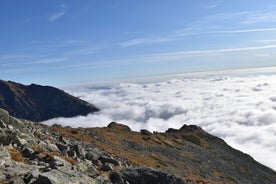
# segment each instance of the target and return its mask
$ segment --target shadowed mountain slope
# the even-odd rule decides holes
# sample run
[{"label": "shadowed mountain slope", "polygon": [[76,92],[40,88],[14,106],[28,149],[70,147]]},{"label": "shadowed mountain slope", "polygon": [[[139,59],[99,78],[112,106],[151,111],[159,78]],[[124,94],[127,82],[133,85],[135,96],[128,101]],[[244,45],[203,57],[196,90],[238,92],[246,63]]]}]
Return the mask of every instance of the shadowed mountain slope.
[{"label": "shadowed mountain slope", "polygon": [[56,88],[47,86],[42,86],[33,84],[29,85],[24,85],[10,81],[6,81],[0,80],[0,107],[6,110],[13,116],[20,118],[27,119],[33,121],[41,121],[57,117],[71,117],[79,115],[85,115],[99,110],[95,106],[77,98],[72,96],[65,92]]}]

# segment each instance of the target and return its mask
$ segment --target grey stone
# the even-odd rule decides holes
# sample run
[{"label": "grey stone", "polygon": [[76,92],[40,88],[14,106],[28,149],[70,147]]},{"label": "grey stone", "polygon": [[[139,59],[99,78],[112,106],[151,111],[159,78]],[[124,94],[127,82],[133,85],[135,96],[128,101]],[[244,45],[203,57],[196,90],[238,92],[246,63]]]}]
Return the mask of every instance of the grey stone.
[{"label": "grey stone", "polygon": [[13,126],[9,124],[8,124],[7,128],[11,130],[13,130]]},{"label": "grey stone", "polygon": [[124,184],[124,182],[121,175],[117,172],[115,171],[111,171],[110,173],[110,177],[109,177],[112,183],[117,184]]},{"label": "grey stone", "polygon": [[2,119],[1,121],[0,119],[0,128],[7,128],[7,126]]},{"label": "grey stone", "polygon": [[149,131],[144,129],[141,129],[140,131],[142,135],[144,135],[149,136],[153,134]]},{"label": "grey stone", "polygon": [[1,119],[4,123],[8,124],[6,123],[9,123],[9,115],[8,111],[4,110],[5,109],[0,109],[0,121]]},{"label": "grey stone", "polygon": [[102,155],[99,159],[102,163],[110,163],[116,166],[120,166],[121,164],[119,161],[110,157]]},{"label": "grey stone", "polygon": [[31,157],[31,156],[34,152],[34,150],[28,147],[24,147],[22,150],[22,153],[25,158],[27,158]]},{"label": "grey stone", "polygon": [[85,158],[89,160],[93,161],[97,160],[101,157],[102,153],[98,148],[95,148],[91,150],[87,150],[87,153],[85,154]]},{"label": "grey stone", "polygon": [[101,166],[101,170],[104,171],[109,171],[113,170],[113,168],[111,164],[105,164]]},{"label": "grey stone", "polygon": [[75,145],[72,147],[73,149],[76,153],[78,157],[84,157],[85,156],[85,152],[83,148],[79,145]]},{"label": "grey stone", "polygon": [[67,152],[69,147],[65,144],[60,143],[56,143],[56,145],[58,148],[62,153],[66,153]]},{"label": "grey stone", "polygon": [[59,152],[59,150],[57,146],[56,145],[49,142],[47,142],[47,146],[49,151],[55,152]]},{"label": "grey stone", "polygon": [[25,184],[24,180],[20,177],[16,177],[14,178],[13,178],[9,180],[9,184]]},{"label": "grey stone", "polygon": [[67,151],[67,154],[69,157],[76,158],[77,155],[75,151],[74,150],[71,150]]},{"label": "grey stone", "polygon": [[120,173],[124,181],[126,181],[132,184],[150,184],[154,183],[163,184],[185,184],[185,183],[182,179],[175,176],[156,169],[150,168],[127,168],[129,169],[121,170]]},{"label": "grey stone", "polygon": [[31,184],[55,184],[55,182],[51,180],[51,179],[46,176],[42,175],[39,175],[36,181]]},{"label": "grey stone", "polygon": [[107,184],[111,183],[112,184],[111,181],[109,181],[108,177],[105,175],[100,175],[102,176],[98,176],[96,179],[96,182],[94,183],[99,184]]}]

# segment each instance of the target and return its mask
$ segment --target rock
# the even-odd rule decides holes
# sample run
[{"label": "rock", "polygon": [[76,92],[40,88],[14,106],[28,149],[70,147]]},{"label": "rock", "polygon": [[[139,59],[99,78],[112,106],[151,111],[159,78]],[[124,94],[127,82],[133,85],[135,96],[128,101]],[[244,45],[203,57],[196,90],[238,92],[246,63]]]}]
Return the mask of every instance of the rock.
[{"label": "rock", "polygon": [[118,130],[123,131],[130,132],[131,130],[128,126],[121,124],[120,124],[116,122],[111,122],[107,127],[109,128]]},{"label": "rock", "polygon": [[49,177],[41,175],[39,175],[36,181],[31,184],[56,184],[56,182],[52,181]]},{"label": "rock", "polygon": [[7,126],[2,119],[1,121],[0,119],[0,128],[7,128]]},{"label": "rock", "polygon": [[22,150],[22,153],[25,158],[30,158],[31,156],[34,152],[34,150],[28,147],[24,147]]},{"label": "rock", "polygon": [[110,164],[105,164],[101,166],[101,170],[104,171],[109,171],[113,170],[113,166]]},{"label": "rock", "polygon": [[112,184],[111,181],[109,181],[108,177],[105,175],[100,175],[102,176],[98,176],[96,179],[96,182],[94,183],[99,184]]},{"label": "rock", "polygon": [[15,141],[15,143],[19,145],[20,146],[22,146],[28,143],[27,142],[26,140],[21,138],[18,136],[16,136]]},{"label": "rock", "polygon": [[13,126],[9,124],[8,124],[7,128],[11,130],[13,130]]},{"label": "rock", "polygon": [[185,183],[182,179],[170,174],[151,168],[128,168],[130,169],[121,170],[120,172],[123,179],[123,180],[128,182],[132,184],[151,184],[155,183],[162,184],[185,184]]},{"label": "rock", "polygon": [[144,129],[141,129],[140,132],[143,136],[144,135],[149,136],[153,134],[149,131]]},{"label": "rock", "polygon": [[117,184],[124,184],[124,182],[121,176],[118,172],[114,171],[111,171],[110,174],[110,179],[112,183]]},{"label": "rock", "polygon": [[22,129],[22,131],[25,127],[24,123],[16,118],[15,118],[11,116],[10,116],[9,120],[9,124],[12,126],[17,129]]},{"label": "rock", "polygon": [[[53,161],[50,163],[50,167],[53,169],[62,169],[60,170],[69,169],[70,171],[71,167],[71,164],[65,160],[57,156],[54,156]],[[63,168],[60,168],[61,167]]]},{"label": "rock", "polygon": [[49,151],[54,152],[59,152],[59,149],[56,145],[49,142],[47,142],[47,146]]},{"label": "rock", "polygon": [[85,157],[85,152],[83,148],[79,145],[75,145],[73,146],[72,147],[72,148],[76,153],[78,157]]},{"label": "rock", "polygon": [[11,165],[11,158],[9,153],[5,147],[0,146],[0,159],[1,157],[0,162],[0,170],[10,165]]},{"label": "rock", "polygon": [[71,149],[72,150],[67,151],[67,154],[69,157],[76,158],[77,155],[75,151]]},{"label": "rock", "polygon": [[115,166],[120,166],[121,164],[118,160],[111,158],[107,156],[102,155],[99,159],[102,163],[110,163],[114,165]]},{"label": "rock", "polygon": [[87,150],[87,153],[85,154],[85,158],[89,160],[93,161],[97,160],[101,157],[102,153],[98,148],[94,148],[91,150]]},{"label": "rock", "polygon": [[62,153],[66,153],[68,150],[69,146],[65,144],[61,143],[56,143],[56,145],[58,148]]},{"label": "rock", "polygon": [[25,183],[23,179],[19,177],[14,177],[16,178],[13,178],[9,180],[9,184],[25,184]]},{"label": "rock", "polygon": [[0,109],[0,121],[1,119],[4,123],[8,124],[6,123],[9,123],[9,116],[10,118],[8,111],[4,110],[5,109]]}]

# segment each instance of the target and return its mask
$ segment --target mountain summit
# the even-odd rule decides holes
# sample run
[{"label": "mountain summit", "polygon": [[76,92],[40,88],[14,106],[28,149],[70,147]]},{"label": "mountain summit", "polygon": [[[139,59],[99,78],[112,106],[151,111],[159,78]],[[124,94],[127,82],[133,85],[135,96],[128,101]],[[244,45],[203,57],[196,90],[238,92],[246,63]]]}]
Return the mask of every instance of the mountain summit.
[{"label": "mountain summit", "polygon": [[73,96],[63,91],[53,87],[47,86],[43,86],[34,84],[28,85],[24,85],[14,82],[10,81],[6,81],[0,80],[0,107],[6,110],[13,116],[20,118],[27,119],[33,121],[42,121],[53,118],[58,117],[71,117],[79,115],[86,115],[93,112],[100,111],[95,106]]}]

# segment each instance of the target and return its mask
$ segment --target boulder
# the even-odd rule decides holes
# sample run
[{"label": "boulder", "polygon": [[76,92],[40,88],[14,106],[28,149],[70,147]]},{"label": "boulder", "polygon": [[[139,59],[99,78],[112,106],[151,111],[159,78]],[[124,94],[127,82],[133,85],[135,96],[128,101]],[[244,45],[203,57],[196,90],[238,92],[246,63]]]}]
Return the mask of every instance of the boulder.
[{"label": "boulder", "polygon": [[115,166],[120,166],[121,165],[120,161],[117,160],[113,158],[103,155],[102,156],[101,155],[99,159],[102,163],[106,164],[104,163],[110,163],[114,165]]},{"label": "boulder", "polygon": [[121,177],[122,175],[123,180],[132,184],[151,184],[155,183],[162,184],[185,184],[185,182],[180,178],[162,171],[156,169],[150,168],[127,168],[129,169],[122,170],[120,171]]}]

